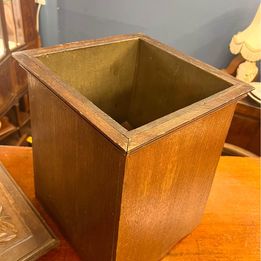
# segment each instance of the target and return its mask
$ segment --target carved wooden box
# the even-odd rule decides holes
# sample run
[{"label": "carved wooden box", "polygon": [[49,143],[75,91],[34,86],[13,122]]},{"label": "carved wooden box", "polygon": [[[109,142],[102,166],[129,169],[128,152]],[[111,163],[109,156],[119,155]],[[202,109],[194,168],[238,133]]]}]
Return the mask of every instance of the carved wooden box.
[{"label": "carved wooden box", "polygon": [[52,232],[40,216],[39,214],[28,199],[17,185],[11,176],[0,162],[0,261],[29,261],[36,260],[51,249],[57,246],[58,242]]},{"label": "carved wooden box", "polygon": [[102,39],[71,43],[48,48],[16,53],[15,57],[28,72],[29,78],[29,91],[32,115],[33,149],[36,193],[41,202],[52,215],[84,260],[151,261],[160,259],[180,240],[188,234],[197,226],[203,213],[219,158],[237,101],[249,91],[251,87],[210,66],[206,65],[183,54],[146,36],[137,34],[116,36]]}]

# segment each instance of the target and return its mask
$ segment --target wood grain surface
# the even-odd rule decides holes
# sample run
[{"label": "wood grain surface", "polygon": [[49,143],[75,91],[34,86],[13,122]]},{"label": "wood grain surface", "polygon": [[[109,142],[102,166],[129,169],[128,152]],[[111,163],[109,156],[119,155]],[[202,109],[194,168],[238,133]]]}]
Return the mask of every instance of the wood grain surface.
[{"label": "wood grain surface", "polygon": [[[260,240],[259,236],[260,228],[260,185],[259,181],[260,177],[260,160],[252,158],[230,157],[221,157],[219,163],[211,191],[201,224],[188,236],[176,245],[162,261],[225,261],[229,260],[244,261],[258,261],[260,254]],[[21,147],[12,147],[0,146],[0,159],[21,188],[37,208],[60,240],[60,246],[39,259],[39,261],[79,261],[80,259],[61,233],[54,222],[48,216],[39,203],[35,198],[33,180],[32,152],[31,148]]]},{"label": "wood grain surface", "polygon": [[122,195],[120,219],[116,260],[126,261],[151,260],[157,260],[164,255],[181,239],[191,232],[198,224],[203,213],[212,183],[219,157],[233,113],[235,105],[231,105],[208,116],[183,127],[127,155]]},{"label": "wood grain surface", "polygon": [[[60,226],[82,256],[89,260],[110,260],[115,252],[117,235],[121,193],[125,159],[125,155],[90,124],[74,111],[67,106],[56,96],[39,82],[30,78],[31,84],[29,90],[31,106],[31,118],[34,123],[32,127],[33,141],[33,151],[36,195]],[[42,104],[39,99],[46,101]]]}]

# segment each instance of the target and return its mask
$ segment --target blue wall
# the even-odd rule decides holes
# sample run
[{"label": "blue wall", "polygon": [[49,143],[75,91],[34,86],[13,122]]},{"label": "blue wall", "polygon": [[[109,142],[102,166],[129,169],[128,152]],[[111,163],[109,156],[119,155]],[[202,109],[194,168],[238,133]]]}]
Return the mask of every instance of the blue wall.
[{"label": "blue wall", "polygon": [[139,32],[143,32],[192,56],[204,61],[217,67],[224,67],[228,62],[231,57],[228,48],[232,35],[246,27],[254,16],[260,0],[221,0],[217,1],[205,0],[190,1],[186,0],[85,0],[46,0],[47,5],[42,8],[41,15],[41,35],[44,46],[84,39],[97,38],[115,34]]}]

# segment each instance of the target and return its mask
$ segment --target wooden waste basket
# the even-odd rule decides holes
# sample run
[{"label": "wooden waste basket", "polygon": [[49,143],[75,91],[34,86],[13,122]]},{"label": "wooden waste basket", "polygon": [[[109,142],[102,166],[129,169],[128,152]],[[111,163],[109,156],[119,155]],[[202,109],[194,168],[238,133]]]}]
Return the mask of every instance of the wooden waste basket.
[{"label": "wooden waste basket", "polygon": [[78,252],[82,259],[94,261],[148,261],[159,260],[180,240],[191,232],[199,223],[207,200],[218,161],[237,101],[250,91],[251,87],[220,71],[141,34],[115,36],[101,39],[84,41],[15,53],[14,58],[28,71],[33,140],[33,151],[36,195],[62,229],[64,233]]}]

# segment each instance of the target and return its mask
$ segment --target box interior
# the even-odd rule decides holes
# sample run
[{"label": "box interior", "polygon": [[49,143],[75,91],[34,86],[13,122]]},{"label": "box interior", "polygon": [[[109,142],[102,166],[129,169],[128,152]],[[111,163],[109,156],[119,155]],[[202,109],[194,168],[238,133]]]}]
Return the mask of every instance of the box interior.
[{"label": "box interior", "polygon": [[129,130],[134,129],[177,110],[210,96],[231,86],[229,83],[207,72],[168,53],[161,49],[146,42],[140,39],[131,40],[72,50],[42,55],[38,58],[64,81],[77,90],[112,118]]}]

